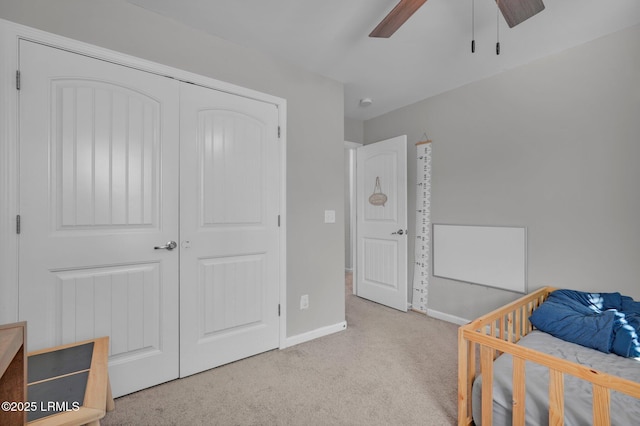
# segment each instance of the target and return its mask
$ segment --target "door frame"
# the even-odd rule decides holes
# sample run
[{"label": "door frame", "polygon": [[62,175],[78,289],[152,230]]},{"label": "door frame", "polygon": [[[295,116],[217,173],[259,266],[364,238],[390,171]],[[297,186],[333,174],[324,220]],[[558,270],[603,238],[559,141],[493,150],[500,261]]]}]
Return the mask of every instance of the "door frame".
[{"label": "door frame", "polygon": [[349,151],[350,155],[348,164],[346,165],[348,178],[347,184],[348,188],[349,217],[345,219],[349,221],[351,243],[350,248],[352,280],[353,294],[357,294],[357,283],[356,279],[357,269],[357,250],[356,237],[357,199],[356,201],[357,177],[356,169],[357,157],[357,148],[363,146],[363,144],[349,141],[344,142],[345,151]]},{"label": "door frame", "polygon": [[281,310],[279,325],[280,330],[279,349],[286,347],[286,308],[287,272],[286,243],[287,239],[286,190],[287,104],[285,99],[211,78],[75,40],[0,19],[0,103],[0,144],[0,258],[0,323],[9,323],[18,321],[18,303],[19,287],[18,267],[19,239],[16,229],[19,202],[18,137],[18,108],[17,71],[19,67],[19,40],[25,39],[120,65],[222,91],[276,105],[279,113],[281,175],[280,176],[280,272],[279,295]]}]

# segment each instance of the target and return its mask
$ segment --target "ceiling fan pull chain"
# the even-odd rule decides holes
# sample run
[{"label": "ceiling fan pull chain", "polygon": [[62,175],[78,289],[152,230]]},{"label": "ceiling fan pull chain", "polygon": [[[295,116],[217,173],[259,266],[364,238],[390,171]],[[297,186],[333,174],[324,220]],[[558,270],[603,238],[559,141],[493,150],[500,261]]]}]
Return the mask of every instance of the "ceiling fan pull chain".
[{"label": "ceiling fan pull chain", "polygon": [[475,0],[472,0],[472,35],[471,50],[473,54],[475,51]]},{"label": "ceiling fan pull chain", "polygon": [[496,55],[500,55],[500,44],[499,35],[500,37],[499,28],[499,19],[500,17],[499,0],[496,0],[496,7],[497,5],[496,14],[496,20],[497,34],[496,51]]}]

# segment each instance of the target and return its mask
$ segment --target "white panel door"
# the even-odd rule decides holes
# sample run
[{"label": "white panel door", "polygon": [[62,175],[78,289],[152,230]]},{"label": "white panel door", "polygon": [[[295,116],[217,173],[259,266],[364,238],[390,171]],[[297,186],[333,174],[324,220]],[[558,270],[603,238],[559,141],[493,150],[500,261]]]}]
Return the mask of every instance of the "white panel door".
[{"label": "white panel door", "polygon": [[185,376],[278,347],[279,343],[279,258],[280,152],[278,136],[278,111],[275,105],[183,83],[181,94],[181,269],[180,375]]},{"label": "white panel door", "polygon": [[[402,311],[407,311],[407,249],[408,245],[407,232],[407,182],[406,135],[359,147],[357,151],[357,265],[356,269],[357,295]],[[381,192],[386,195],[387,199],[384,205],[375,205],[370,202],[370,197],[376,190],[378,180]]]},{"label": "white panel door", "polygon": [[178,238],[178,127],[179,84],[173,80],[31,42],[20,41],[20,60],[22,87],[20,91],[20,164],[19,199],[22,222],[19,255],[19,318],[28,322],[28,348],[33,350],[106,335],[110,336],[110,375],[114,394],[118,396],[176,378],[178,374],[178,252],[153,248]]}]

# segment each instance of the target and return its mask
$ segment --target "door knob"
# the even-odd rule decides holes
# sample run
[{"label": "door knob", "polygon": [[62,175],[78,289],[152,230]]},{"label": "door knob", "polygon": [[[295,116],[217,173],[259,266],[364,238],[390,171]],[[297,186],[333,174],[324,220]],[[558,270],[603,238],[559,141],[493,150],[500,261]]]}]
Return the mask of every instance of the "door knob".
[{"label": "door knob", "polygon": [[154,249],[161,249],[172,250],[176,248],[177,247],[177,243],[174,241],[170,241],[165,244],[166,245],[160,246],[155,246]]},{"label": "door knob", "polygon": [[392,235],[403,235],[405,231],[404,231],[401,229],[397,231],[392,233]]}]

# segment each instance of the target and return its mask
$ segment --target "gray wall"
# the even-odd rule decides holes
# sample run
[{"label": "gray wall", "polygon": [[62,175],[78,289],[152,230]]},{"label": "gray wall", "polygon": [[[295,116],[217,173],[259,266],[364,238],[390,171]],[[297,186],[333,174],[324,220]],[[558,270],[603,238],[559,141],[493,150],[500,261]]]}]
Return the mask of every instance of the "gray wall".
[{"label": "gray wall", "polygon": [[354,119],[345,118],[344,123],[344,140],[347,141],[363,144],[364,140],[364,122],[360,120]]},{"label": "gray wall", "polygon": [[[0,0],[0,18],[26,25],[249,88],[287,99],[288,116],[287,120],[287,228],[287,335],[292,336],[342,322],[345,318],[344,289],[344,225],[342,212],[344,208],[344,149],[343,88],[341,83],[304,71],[271,57],[189,28],[179,23],[120,0],[63,0],[49,1],[27,0]],[[337,224],[324,224],[324,209],[336,210]],[[298,310],[301,294],[309,294],[310,306],[308,310]]]},{"label": "gray wall", "polygon": [[[410,141],[409,160],[410,227],[415,221],[415,143],[426,132],[433,141],[432,186],[432,221],[438,223],[494,225],[520,225],[528,227],[528,276],[529,290],[548,285],[588,291],[617,291],[640,299],[640,38],[640,26],[636,26],[473,84],[465,86],[365,122],[364,128],[365,144],[406,133]],[[514,298],[519,294],[433,277],[429,291],[429,309],[461,318],[474,318]]]}]

